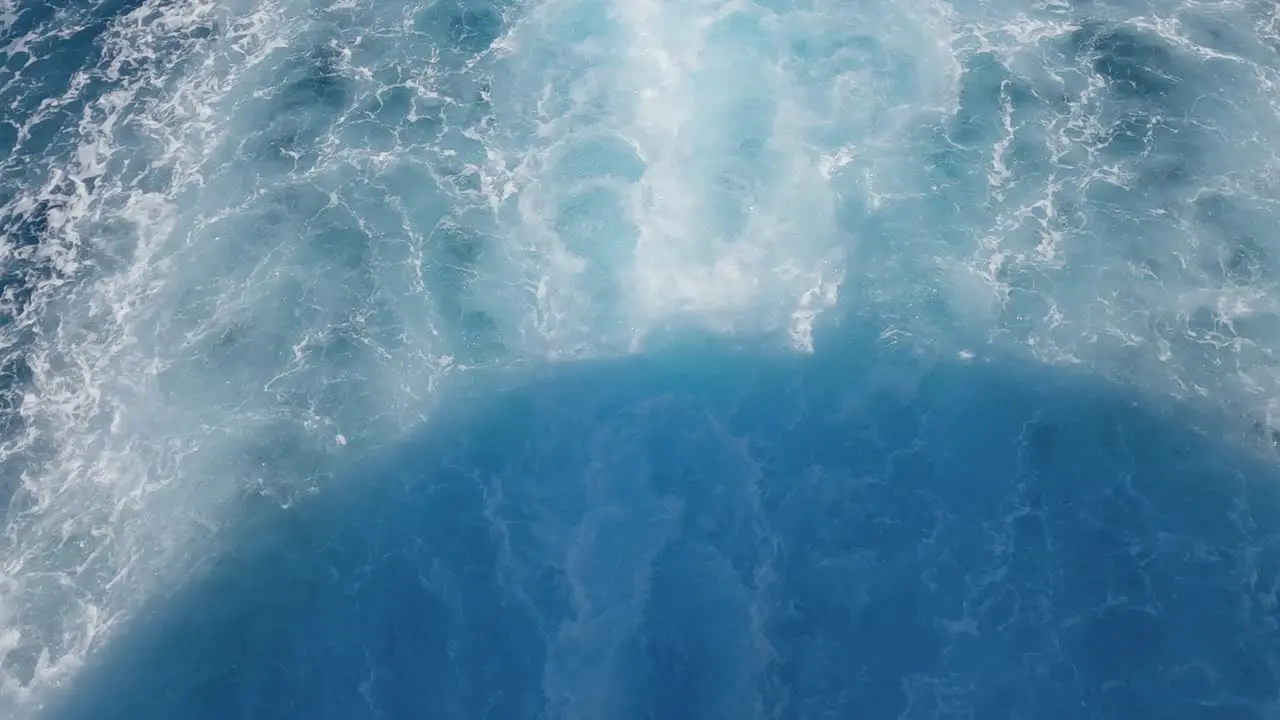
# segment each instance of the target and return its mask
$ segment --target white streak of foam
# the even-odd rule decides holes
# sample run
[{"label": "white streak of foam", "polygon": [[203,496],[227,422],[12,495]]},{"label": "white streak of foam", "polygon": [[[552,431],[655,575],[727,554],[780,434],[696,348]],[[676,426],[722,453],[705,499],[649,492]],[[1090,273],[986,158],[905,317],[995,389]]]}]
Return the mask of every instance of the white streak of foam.
[{"label": "white streak of foam", "polygon": [[[857,238],[838,229],[837,217],[843,194],[883,194],[894,189],[847,187],[850,178],[896,179],[901,158],[896,141],[914,130],[913,118],[955,105],[960,70],[948,46],[950,15],[938,4],[913,5],[887,19],[876,14],[878,56],[845,70],[852,59],[842,44],[866,31],[867,10],[829,2],[793,7],[733,0],[701,0],[692,3],[620,2],[608,6],[607,18],[573,0],[543,3],[501,42],[513,65],[512,95],[528,87],[524,104],[542,118],[491,170],[514,181],[519,265],[538,308],[523,334],[552,354],[601,354],[642,347],[646,336],[672,326],[693,326],[719,333],[782,336],[799,350],[811,350],[814,319],[834,304]],[[638,177],[574,178],[563,175],[558,159],[605,140],[630,150],[641,169]],[[609,198],[609,233],[582,235],[556,225],[588,189]],[[923,47],[927,56],[909,70],[908,94],[887,107],[883,98],[904,84],[895,69],[876,68],[880,59],[918,52]],[[544,37],[577,34],[586,15],[598,31],[574,45],[529,57]],[[819,58],[794,57],[795,46],[821,35]],[[889,22],[888,40],[877,34]]]},{"label": "white streak of foam", "polygon": [[[31,278],[34,294],[0,335],[5,360],[22,357],[32,372],[21,405],[26,431],[2,443],[0,458],[23,466],[22,487],[4,522],[0,593],[0,714],[18,718],[47,699],[49,689],[67,679],[164,575],[170,557],[196,529],[186,518],[201,509],[161,508],[169,486],[209,432],[188,409],[162,401],[154,384],[167,359],[145,337],[155,329],[157,291],[169,282],[169,258],[184,241],[174,231],[179,219],[182,187],[199,183],[199,163],[222,133],[219,104],[236,80],[264,59],[287,31],[272,4],[236,8],[202,0],[145,3],[114,21],[101,38],[102,62],[74,73],[63,96],[45,99],[19,130],[19,143],[4,170],[15,173],[32,127],[60,109],[84,102],[78,123],[62,136],[73,143],[68,153],[45,157],[22,172],[43,179],[2,209],[8,215],[30,211],[42,201],[53,204],[35,259],[53,271],[46,280]],[[145,160],[153,172],[171,172],[169,185],[147,192],[134,187],[119,173],[129,157]],[[218,40],[233,48],[231,55],[214,56],[193,30],[225,25]],[[62,14],[59,27],[34,29],[21,43],[75,32],[74,18]],[[90,94],[94,82],[108,86],[98,96]],[[227,17],[238,9],[246,12],[238,20]]]},{"label": "white streak of foam", "polygon": [[[1280,163],[1270,140],[1280,132],[1279,71],[1267,42],[1269,16],[1238,3],[1166,3],[1111,22],[1168,49],[1169,61],[1234,84],[1231,90],[1208,86],[1190,108],[1176,108],[1173,122],[1191,112],[1190,127],[1204,135],[1200,182],[1152,184],[1142,198],[1137,184],[1158,152],[1161,102],[1145,108],[1145,148],[1129,153],[1112,146],[1120,121],[1136,124],[1138,109],[1116,95],[1106,74],[1095,65],[1098,51],[1077,47],[1070,35],[1088,28],[1062,7],[973,25],[963,43],[973,52],[993,52],[1013,75],[1001,87],[1014,83],[1035,96],[1014,109],[1002,101],[1001,136],[988,153],[994,169],[984,205],[992,226],[972,234],[972,255],[956,264],[956,305],[974,313],[974,322],[1017,325],[1005,333],[1042,361],[1082,363],[1156,391],[1207,397],[1211,402],[1247,406],[1260,415],[1270,415],[1280,394],[1274,357],[1276,308],[1264,298],[1273,293],[1274,278],[1253,278],[1244,287],[1214,271],[1204,256],[1232,252],[1234,240],[1204,226],[1198,204],[1205,194],[1220,194],[1244,211],[1272,213],[1276,206],[1275,169]],[[1099,241],[1101,227],[1124,212],[1146,238]],[[1032,158],[1043,149],[1050,162],[1026,173],[1006,162],[1014,136]],[[1256,27],[1224,28],[1215,24],[1235,12],[1249,12]],[[1089,201],[1093,194],[1133,198],[1132,208]],[[1266,239],[1243,227],[1249,239],[1268,249]],[[1018,293],[1025,302],[1019,307],[1009,300]],[[1228,364],[1232,373],[1210,370]]]}]

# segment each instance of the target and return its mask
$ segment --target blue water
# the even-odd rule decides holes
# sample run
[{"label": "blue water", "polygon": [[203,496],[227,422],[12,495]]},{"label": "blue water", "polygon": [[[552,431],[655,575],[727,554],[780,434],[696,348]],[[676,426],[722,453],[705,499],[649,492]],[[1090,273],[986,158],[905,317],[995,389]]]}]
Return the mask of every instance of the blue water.
[{"label": "blue water", "polygon": [[1280,110],[1280,12],[1272,1],[754,0],[230,0],[0,0],[0,718],[42,720],[457,718],[471,720],[1011,719],[1232,720],[1280,718]]}]

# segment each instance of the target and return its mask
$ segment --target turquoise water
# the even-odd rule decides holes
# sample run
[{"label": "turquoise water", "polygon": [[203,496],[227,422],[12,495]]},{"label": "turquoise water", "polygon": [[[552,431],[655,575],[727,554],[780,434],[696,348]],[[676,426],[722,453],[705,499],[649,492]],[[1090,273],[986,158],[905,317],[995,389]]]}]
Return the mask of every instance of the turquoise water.
[{"label": "turquoise water", "polygon": [[588,720],[792,718],[1271,718],[1280,712],[1280,308],[1277,261],[1280,17],[1273,3],[1104,3],[548,0],[525,2],[143,2],[0,4],[0,504],[0,712],[15,718],[534,718]]}]

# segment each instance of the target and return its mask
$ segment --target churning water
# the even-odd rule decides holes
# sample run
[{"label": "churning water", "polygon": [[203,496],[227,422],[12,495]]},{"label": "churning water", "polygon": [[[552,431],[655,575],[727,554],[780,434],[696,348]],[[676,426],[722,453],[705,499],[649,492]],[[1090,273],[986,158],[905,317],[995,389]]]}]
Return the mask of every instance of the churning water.
[{"label": "churning water", "polygon": [[1280,140],[1280,13],[1274,0],[232,0],[0,0],[0,716],[22,720],[455,718],[469,720],[1009,719],[1226,720],[1280,717]]}]

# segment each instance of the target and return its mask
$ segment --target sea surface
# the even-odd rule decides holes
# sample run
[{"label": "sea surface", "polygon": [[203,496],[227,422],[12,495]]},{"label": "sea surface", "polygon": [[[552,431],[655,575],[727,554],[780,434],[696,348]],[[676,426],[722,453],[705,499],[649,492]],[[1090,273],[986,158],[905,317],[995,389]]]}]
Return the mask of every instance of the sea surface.
[{"label": "sea surface", "polygon": [[16,720],[1275,720],[1280,710],[1280,4],[1261,0],[0,0],[0,717]]}]

